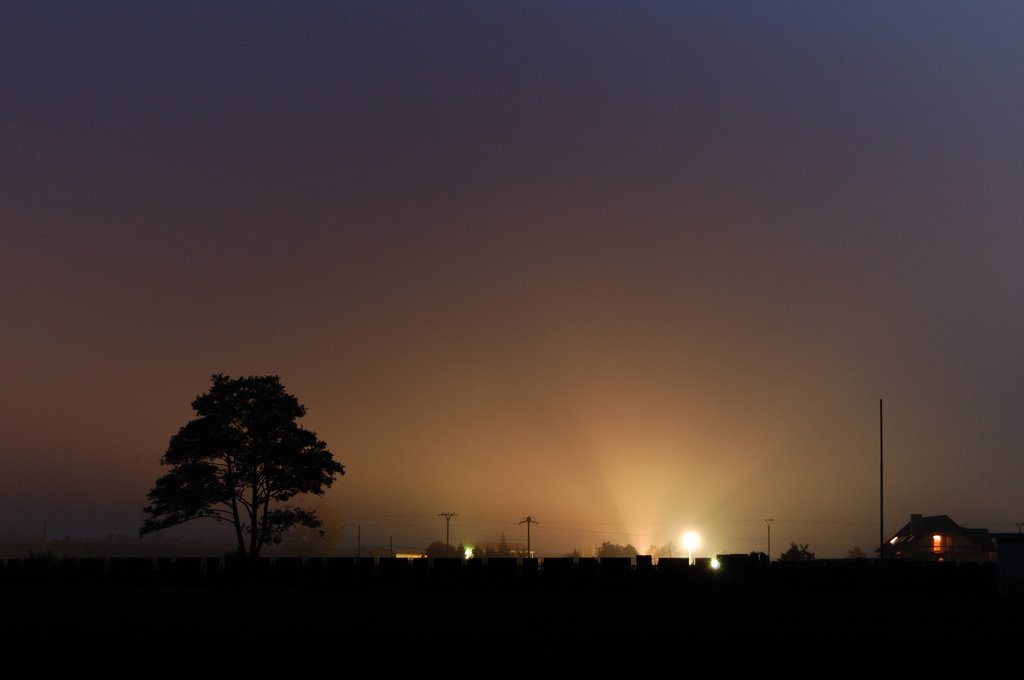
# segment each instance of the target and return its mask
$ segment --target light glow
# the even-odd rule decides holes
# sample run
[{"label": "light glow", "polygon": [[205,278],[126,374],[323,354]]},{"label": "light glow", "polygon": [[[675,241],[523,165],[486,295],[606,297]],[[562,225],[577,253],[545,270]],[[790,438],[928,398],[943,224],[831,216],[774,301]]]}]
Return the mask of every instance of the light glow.
[{"label": "light glow", "polygon": [[690,566],[694,565],[693,550],[700,545],[700,537],[695,531],[687,531],[683,537],[683,544],[688,553],[688,561]]},{"label": "light glow", "polygon": [[721,564],[717,557],[713,557],[711,560],[710,565],[713,570],[717,570],[720,568]]}]

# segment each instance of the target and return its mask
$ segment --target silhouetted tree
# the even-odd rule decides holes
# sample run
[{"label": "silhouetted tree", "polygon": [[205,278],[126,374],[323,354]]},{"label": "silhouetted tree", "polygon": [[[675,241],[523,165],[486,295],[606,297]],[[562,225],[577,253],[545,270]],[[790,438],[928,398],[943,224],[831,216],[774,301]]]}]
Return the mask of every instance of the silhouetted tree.
[{"label": "silhouetted tree", "polygon": [[763,564],[767,564],[771,561],[769,555],[763,552],[759,551],[754,551],[749,554],[751,559],[755,562]]},{"label": "silhouetted tree", "polygon": [[446,545],[444,541],[433,541],[425,550],[425,554],[429,557],[435,558],[456,557],[462,557],[462,552],[461,554],[455,546]]},{"label": "silhouetted tree", "polygon": [[513,552],[507,541],[504,533],[502,533],[498,544],[495,548],[489,550],[488,556],[499,557],[509,557],[513,556]]},{"label": "silhouetted tree", "polygon": [[852,559],[861,558],[866,558],[867,556],[859,546],[856,546],[848,551],[848,558]]},{"label": "silhouetted tree", "polygon": [[148,515],[140,531],[140,535],[182,524],[193,519],[208,518],[234,525],[238,556],[255,559],[264,545],[280,543],[285,530],[299,525],[317,529],[322,525],[315,512],[292,506],[287,502],[301,493],[322,496],[337,475],[344,475],[344,466],[336,461],[324,442],[295,422],[307,412],[294,396],[286,392],[277,376],[254,376],[235,379],[219,374],[212,376],[212,387],[191,403],[198,417],[188,422],[171,440],[160,464],[171,466],[170,472],[159,478],[148,496],[150,503],[143,511]]},{"label": "silhouetted tree", "polygon": [[48,550],[44,552],[36,552],[30,551],[27,558],[24,558],[26,562],[33,565],[44,564],[53,565],[56,561],[56,556],[50,551]]},{"label": "silhouetted tree", "polygon": [[788,549],[781,554],[779,559],[782,561],[806,561],[815,559],[814,553],[808,550],[808,544],[799,545],[794,542],[792,542]]},{"label": "silhouetted tree", "polygon": [[310,527],[303,525],[298,525],[289,530],[286,544],[264,546],[265,555],[283,555],[309,557],[318,557],[337,556],[341,554],[341,541],[344,535],[346,525],[343,514],[328,503],[317,503],[306,508],[315,514],[320,523],[319,527]]},{"label": "silhouetted tree", "polygon": [[651,555],[654,559],[659,559],[663,557],[670,558],[674,556],[678,557],[682,554],[685,555],[685,550],[681,550],[674,547],[671,541],[659,547],[653,544],[649,548],[647,554]]},{"label": "silhouetted tree", "polygon": [[597,557],[601,558],[610,557],[636,557],[637,553],[636,548],[630,544],[624,546],[605,541],[602,544],[597,551]]}]

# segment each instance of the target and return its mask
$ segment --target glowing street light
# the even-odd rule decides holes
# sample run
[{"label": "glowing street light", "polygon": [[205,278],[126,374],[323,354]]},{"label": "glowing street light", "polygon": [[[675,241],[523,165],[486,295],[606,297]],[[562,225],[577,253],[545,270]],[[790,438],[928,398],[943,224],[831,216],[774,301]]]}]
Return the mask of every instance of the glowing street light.
[{"label": "glowing street light", "polygon": [[688,552],[688,561],[691,566],[694,564],[693,555],[693,550],[700,545],[700,537],[695,531],[687,531],[683,537],[683,544]]}]

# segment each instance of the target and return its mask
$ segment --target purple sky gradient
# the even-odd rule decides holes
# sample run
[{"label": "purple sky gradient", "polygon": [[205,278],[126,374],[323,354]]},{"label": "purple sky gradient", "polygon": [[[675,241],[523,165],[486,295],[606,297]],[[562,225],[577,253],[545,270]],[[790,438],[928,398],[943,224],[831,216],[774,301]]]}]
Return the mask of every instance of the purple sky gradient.
[{"label": "purple sky gradient", "polygon": [[191,416],[189,401],[208,387],[210,374],[277,374],[310,410],[304,424],[322,436],[349,470],[323,501],[346,517],[345,546],[362,523],[364,545],[443,539],[442,511],[456,511],[452,540],[494,541],[528,513],[541,520],[532,537],[542,554],[555,554],[609,540],[646,549],[698,528],[710,553],[764,550],[764,517],[773,517],[773,553],[798,540],[825,557],[877,547],[878,398],[887,400],[887,532],[901,527],[910,513],[948,514],[963,524],[1007,532],[1024,517],[1024,162],[1024,8],[1018,3],[578,3],[6,3],[0,9],[0,462],[0,532],[88,535],[135,532],[169,438]]}]

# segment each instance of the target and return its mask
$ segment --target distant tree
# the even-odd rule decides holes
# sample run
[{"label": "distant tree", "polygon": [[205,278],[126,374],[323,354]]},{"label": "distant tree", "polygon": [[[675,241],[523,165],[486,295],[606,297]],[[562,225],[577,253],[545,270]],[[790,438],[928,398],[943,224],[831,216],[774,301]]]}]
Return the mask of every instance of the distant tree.
[{"label": "distant tree", "polygon": [[433,541],[424,551],[427,557],[437,558],[454,557],[462,557],[457,548],[453,546],[447,545],[442,541]]},{"label": "distant tree", "polygon": [[852,559],[861,558],[866,558],[867,556],[859,546],[856,546],[848,551],[848,558]]},{"label": "distant tree", "polygon": [[289,530],[286,543],[266,546],[264,554],[310,557],[323,557],[339,555],[346,524],[342,512],[324,502],[306,508],[314,513],[321,523],[319,527],[310,527],[303,525],[298,525]]},{"label": "distant tree", "polygon": [[488,553],[488,556],[495,557],[509,557],[513,556],[513,552],[508,542],[504,533],[502,532],[498,545]]},{"label": "distant tree", "polygon": [[211,389],[191,402],[198,417],[186,423],[172,439],[160,463],[171,467],[148,494],[150,504],[143,510],[148,515],[140,531],[140,536],[202,517],[227,522],[234,527],[238,556],[255,560],[265,545],[280,543],[286,530],[299,525],[319,530],[322,524],[315,512],[290,505],[288,501],[301,494],[323,495],[337,475],[344,475],[344,466],[335,461],[325,442],[295,422],[307,412],[295,397],[285,391],[277,376],[254,376],[235,379],[221,374],[213,375]]},{"label": "distant tree", "polygon": [[610,557],[636,557],[637,553],[636,548],[630,544],[624,546],[605,541],[597,551],[597,557],[601,558]]},{"label": "distant tree", "polygon": [[38,552],[30,551],[25,561],[30,564],[36,565],[37,564],[53,564],[57,561],[55,555],[49,550],[42,552]]},{"label": "distant tree", "polygon": [[655,559],[659,559],[663,557],[668,558],[675,556],[679,556],[686,553],[685,552],[674,547],[671,541],[661,546],[657,546],[653,544],[649,547],[647,554],[651,555]]},{"label": "distant tree", "polygon": [[769,555],[763,552],[753,551],[749,555],[752,560],[759,563],[767,564],[770,560]]},{"label": "distant tree", "polygon": [[780,554],[780,561],[809,561],[815,558],[814,553],[808,550],[808,544],[799,545],[794,542],[792,542],[788,549]]}]

